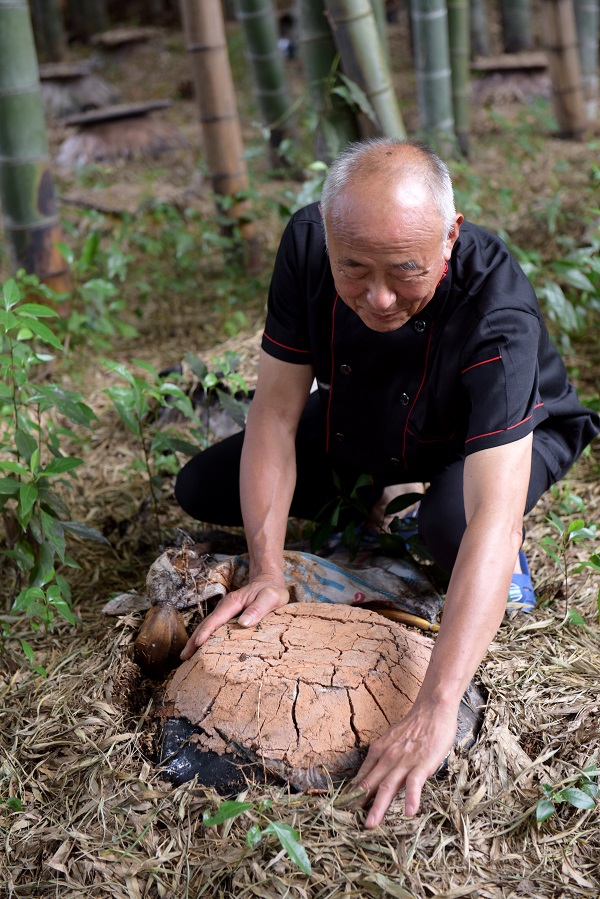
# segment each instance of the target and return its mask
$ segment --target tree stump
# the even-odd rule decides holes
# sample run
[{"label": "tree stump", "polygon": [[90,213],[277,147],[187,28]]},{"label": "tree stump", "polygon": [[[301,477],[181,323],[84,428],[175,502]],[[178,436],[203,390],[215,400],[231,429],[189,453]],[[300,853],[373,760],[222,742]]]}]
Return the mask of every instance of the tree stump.
[{"label": "tree stump", "polygon": [[66,169],[97,163],[106,163],[119,159],[154,158],[165,152],[187,146],[186,141],[176,128],[151,116],[152,112],[172,105],[168,100],[113,105],[69,116],[62,120],[62,125],[77,126],[79,130],[62,143],[56,157],[56,166]]},{"label": "tree stump", "polygon": [[[356,773],[370,743],[409,711],[423,682],[434,640],[365,609],[326,603],[294,603],[275,611],[251,630],[232,623],[222,626],[192,658],[175,671],[166,687],[161,715],[165,723],[163,753],[166,775],[177,784],[198,775],[199,780],[227,792],[227,782],[213,783],[205,765],[218,757],[240,764],[285,780],[298,790],[327,789],[329,785]],[[483,694],[471,685],[461,707],[457,744],[472,745],[481,723],[485,701]],[[183,724],[179,750],[173,736]]]}]

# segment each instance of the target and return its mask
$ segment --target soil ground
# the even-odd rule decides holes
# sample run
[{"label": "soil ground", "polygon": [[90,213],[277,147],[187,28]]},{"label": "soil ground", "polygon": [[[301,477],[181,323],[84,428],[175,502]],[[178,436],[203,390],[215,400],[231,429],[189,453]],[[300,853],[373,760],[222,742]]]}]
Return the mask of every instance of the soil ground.
[{"label": "soil ground", "polygon": [[[136,469],[140,448],[120,423],[103,389],[114,380],[98,363],[102,355],[126,364],[138,357],[161,369],[180,363],[188,349],[208,360],[222,355],[222,343],[239,350],[249,383],[255,374],[256,331],[263,317],[269,270],[284,222],[278,207],[291,204],[302,183],[271,176],[236,29],[230,35],[265,265],[258,274],[245,277],[220,249],[196,108],[186,94],[190,65],[176,30],[123,54],[102,58],[101,75],[120,89],[123,101],[173,100],[159,116],[186,139],[187,145],[154,160],[121,161],[55,173],[67,242],[79,248],[94,229],[114,259],[116,244],[127,258],[127,276],[120,286],[124,319],[136,325],[137,337],[107,335],[107,346],[78,347],[75,335],[67,361],[48,374],[81,392],[98,416],[98,424],[79,452],[87,462],[69,499],[73,517],[100,529],[111,543],[107,548],[77,544],[76,555],[82,567],[73,580],[74,605],[82,624],[75,630],[60,624],[52,635],[31,635],[25,623],[13,622],[13,634],[29,640],[48,675],[42,679],[28,667],[15,640],[6,641],[0,664],[2,752],[0,799],[19,798],[21,811],[0,803],[3,832],[0,895],[14,897],[156,897],[161,896],[362,897],[598,897],[600,890],[600,808],[580,809],[569,804],[559,790],[595,781],[600,763],[598,577],[589,567],[566,579],[540,546],[551,510],[567,521],[574,517],[573,493],[582,499],[586,523],[599,522],[598,445],[583,458],[556,493],[545,498],[529,517],[526,547],[540,603],[534,614],[507,618],[480,668],[491,699],[478,745],[468,754],[453,753],[446,776],[428,782],[420,814],[407,820],[398,799],[378,833],[361,830],[362,814],[335,807],[331,796],[295,797],[250,783],[245,797],[254,805],[234,821],[216,828],[203,827],[202,812],[217,807],[218,796],[196,783],[173,790],[160,779],[153,765],[152,688],[131,660],[131,646],[141,619],[133,613],[115,623],[100,613],[110,594],[143,587],[146,571],[160,551],[144,478]],[[459,204],[468,217],[505,234],[541,272],[572,247],[588,243],[598,215],[598,127],[577,143],[555,137],[547,83],[520,78],[477,87],[473,100],[470,160],[452,163]],[[558,326],[552,325],[571,374],[585,397],[597,404],[599,345],[593,327],[567,342]],[[310,879],[300,872],[268,833],[257,846],[246,845],[245,833],[254,822],[265,828],[270,820],[294,825],[313,865]],[[390,25],[398,91],[408,132],[419,128],[405,24]],[[172,496],[173,474],[163,473],[158,511],[162,538],[175,540],[199,527],[179,510]],[[544,783],[554,792],[556,812],[542,825],[534,819]],[[69,131],[54,121],[48,129],[55,156]],[[581,546],[570,549],[569,571],[593,551]],[[287,64],[295,95],[301,98],[299,62]],[[74,59],[87,52],[74,46]]]}]

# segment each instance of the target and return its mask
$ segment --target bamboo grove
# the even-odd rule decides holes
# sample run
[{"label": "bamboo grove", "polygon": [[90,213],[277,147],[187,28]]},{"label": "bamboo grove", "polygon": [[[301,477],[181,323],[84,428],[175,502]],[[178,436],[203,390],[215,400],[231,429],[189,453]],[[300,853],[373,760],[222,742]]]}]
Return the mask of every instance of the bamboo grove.
[{"label": "bamboo grove", "polygon": [[[236,19],[242,34],[261,124],[274,166],[287,165],[286,146],[298,143],[297,101],[293,101],[280,42],[281,2],[264,0],[181,0],[176,12],[183,31],[213,189],[218,203],[252,249],[255,245],[255,227],[247,213],[248,176],[227,41],[228,17]],[[36,50],[39,58],[61,59],[65,52],[68,31],[85,41],[91,29],[102,30],[110,24],[111,6],[106,0],[62,4],[51,0],[0,0],[0,195],[6,232],[16,263],[49,279],[60,277],[63,265],[49,253],[58,227],[39,89]],[[285,12],[294,20],[294,49],[301,63],[306,105],[312,110],[314,126],[313,158],[328,162],[351,140],[375,134],[404,138],[406,130],[394,84],[395,63],[387,40],[387,18],[395,5],[384,0],[290,0]],[[405,50],[414,67],[420,134],[445,156],[469,152],[471,61],[490,50],[489,6],[485,0],[408,0],[405,11],[410,33]],[[540,49],[546,51],[559,130],[564,137],[578,140],[596,119],[598,106],[598,43],[600,0],[541,0],[537,11]],[[536,46],[530,0],[499,0],[498,15],[505,53],[520,53]]]}]

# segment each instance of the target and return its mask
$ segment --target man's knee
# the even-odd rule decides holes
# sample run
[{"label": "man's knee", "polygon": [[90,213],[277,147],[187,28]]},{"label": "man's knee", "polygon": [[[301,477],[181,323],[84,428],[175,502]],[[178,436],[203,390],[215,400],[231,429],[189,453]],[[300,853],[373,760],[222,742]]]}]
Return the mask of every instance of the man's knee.
[{"label": "man's knee", "polygon": [[431,553],[436,563],[448,573],[452,571],[466,526],[463,492],[463,463],[457,463],[433,480],[421,502],[418,516],[419,536]]}]

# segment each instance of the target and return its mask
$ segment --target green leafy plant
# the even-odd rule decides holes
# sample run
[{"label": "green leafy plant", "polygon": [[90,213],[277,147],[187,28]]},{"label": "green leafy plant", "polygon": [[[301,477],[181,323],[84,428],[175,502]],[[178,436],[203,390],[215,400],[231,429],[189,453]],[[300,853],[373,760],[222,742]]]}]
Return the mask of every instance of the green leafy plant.
[{"label": "green leafy plant", "polygon": [[584,769],[582,774],[577,777],[571,785],[554,785],[546,783],[541,785],[542,797],[535,806],[536,822],[541,823],[552,817],[557,811],[557,806],[564,802],[572,807],[582,810],[588,810],[596,806],[600,790],[598,782],[600,771],[595,765],[590,765]]},{"label": "green leafy plant", "polygon": [[146,476],[157,536],[160,543],[161,535],[157,493],[162,483],[160,472],[166,468],[171,471],[176,470],[177,464],[176,452],[192,455],[198,451],[198,445],[185,439],[171,429],[159,427],[156,420],[156,410],[160,408],[177,410],[197,428],[191,434],[201,441],[203,429],[189,397],[175,381],[182,377],[176,373],[171,373],[165,379],[150,363],[134,358],[133,363],[143,370],[150,379],[133,374],[123,363],[109,360],[101,361],[105,368],[122,378],[126,383],[113,385],[104,391],[110,398],[121,420],[139,442],[141,457],[134,466],[134,471],[142,471]]},{"label": "green leafy plant", "polygon": [[136,328],[123,320],[123,313],[126,307],[117,284],[125,280],[131,256],[126,255],[118,242],[112,243],[107,251],[102,248],[99,230],[92,230],[79,253],[64,243],[57,245],[68,263],[74,280],[74,288],[70,294],[58,298],[60,302],[68,303],[68,311],[61,319],[63,327],[70,340],[88,340],[97,349],[109,348],[114,337],[136,337]]},{"label": "green leafy plant", "polygon": [[525,272],[530,279],[550,319],[556,326],[557,336],[564,350],[571,350],[570,338],[584,331],[591,315],[600,312],[600,229],[596,227],[585,246],[569,247],[562,258],[549,261],[542,259],[541,253],[526,251],[511,244],[507,234],[502,234]]},{"label": "green leafy plant", "polygon": [[[64,494],[72,485],[82,460],[65,453],[61,445],[67,439],[78,441],[78,436],[65,422],[90,429],[95,415],[78,394],[34,375],[36,370],[47,366],[54,358],[50,350],[62,351],[60,340],[45,321],[59,317],[54,310],[42,304],[23,302],[17,282],[12,279],[4,283],[0,308],[0,502],[5,528],[5,543],[0,548],[0,557],[8,563],[14,583],[9,591],[10,612],[27,616],[33,629],[53,630],[56,614],[72,624],[76,623],[70,604],[71,595],[68,582],[59,569],[80,566],[67,552],[67,534],[107,542],[95,529],[71,520]],[[26,641],[21,640],[23,651],[32,662],[34,652]],[[10,634],[10,625],[4,621],[4,637]],[[62,423],[58,424],[52,412],[58,413]]]},{"label": "green leafy plant", "polygon": [[[539,542],[540,547],[550,556],[560,569],[563,577],[566,609],[565,614],[568,620],[575,624],[582,625],[586,623],[579,614],[573,610],[569,611],[570,589],[570,575],[581,572],[585,567],[590,567],[595,570],[600,570],[600,558],[597,552],[593,552],[587,560],[571,568],[571,559],[573,547],[578,544],[586,544],[597,539],[597,528],[596,524],[586,525],[584,518],[575,518],[568,522],[564,520],[555,513],[551,511],[547,519],[553,530],[551,534],[544,536]],[[574,502],[572,493],[569,502]]]},{"label": "green leafy plant", "polygon": [[184,356],[185,360],[207,398],[205,425],[206,442],[210,442],[210,431],[211,427],[210,418],[212,401],[228,413],[235,423],[241,428],[245,426],[247,411],[247,403],[243,401],[248,394],[247,384],[237,370],[239,366],[240,359],[235,353],[227,351],[222,357],[210,359],[213,367],[209,368],[203,360],[191,352],[187,352]]},{"label": "green leafy plant", "polygon": [[311,872],[311,864],[305,848],[300,841],[300,835],[291,825],[275,820],[268,821],[265,814],[271,806],[271,801],[267,799],[257,803],[233,800],[228,800],[221,803],[215,814],[211,814],[208,810],[203,813],[203,824],[207,827],[219,826],[242,815],[251,814],[258,815],[259,821],[252,823],[246,832],[246,844],[249,850],[256,848],[263,839],[272,837],[276,839],[290,859],[305,875],[310,876]]},{"label": "green leafy plant", "polygon": [[356,555],[361,539],[361,525],[369,518],[369,510],[359,496],[359,489],[370,486],[372,482],[369,475],[360,475],[349,491],[344,486],[338,474],[334,470],[333,475],[334,484],[337,492],[337,497],[324,505],[316,517],[317,523],[308,525],[308,532],[310,537],[311,551],[315,553],[324,546],[329,537],[339,529],[341,518],[345,520],[349,514],[350,519],[343,528],[341,539],[352,557]]}]

